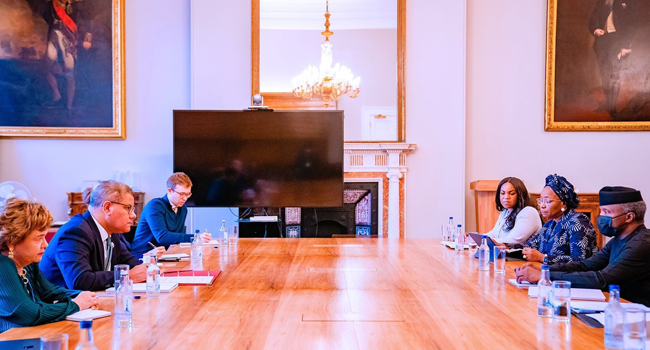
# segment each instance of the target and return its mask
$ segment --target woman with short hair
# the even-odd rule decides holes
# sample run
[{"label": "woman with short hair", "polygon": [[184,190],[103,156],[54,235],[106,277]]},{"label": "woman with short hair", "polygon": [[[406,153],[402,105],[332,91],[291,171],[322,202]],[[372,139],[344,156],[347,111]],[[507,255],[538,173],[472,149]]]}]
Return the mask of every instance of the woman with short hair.
[{"label": "woman with short hair", "polygon": [[563,263],[583,260],[591,256],[596,250],[596,235],[595,230],[590,220],[585,214],[575,211],[580,202],[577,194],[573,185],[563,177],[556,174],[547,176],[545,186],[541,192],[538,202],[542,215],[546,221],[540,232],[524,244],[523,255],[529,261],[555,263]]},{"label": "woman with short hair", "polygon": [[91,308],[95,309],[98,305],[98,299],[95,293],[69,290],[51,284],[40,271],[38,263],[41,259],[47,245],[45,236],[52,222],[52,215],[41,203],[15,198],[9,198],[0,212],[0,333],[15,327],[34,326],[62,320],[67,316],[78,311]]},{"label": "woman with short hair", "polygon": [[523,244],[533,235],[541,229],[542,225],[539,214],[535,208],[532,200],[523,181],[515,177],[505,177],[498,185],[495,199],[496,207],[500,214],[498,219],[493,229],[486,234],[499,244]]}]

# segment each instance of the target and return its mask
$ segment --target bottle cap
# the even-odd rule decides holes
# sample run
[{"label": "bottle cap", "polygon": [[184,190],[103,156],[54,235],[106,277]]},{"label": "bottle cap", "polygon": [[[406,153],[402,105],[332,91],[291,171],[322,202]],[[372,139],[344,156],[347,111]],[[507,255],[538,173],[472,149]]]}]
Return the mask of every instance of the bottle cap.
[{"label": "bottle cap", "polygon": [[195,233],[198,234],[200,233],[200,230],[197,229],[196,231],[195,229]]},{"label": "bottle cap", "polygon": [[453,220],[453,217],[449,217],[450,220]]},{"label": "bottle cap", "polygon": [[458,224],[457,227],[462,227],[462,225],[460,224]]},{"label": "bottle cap", "polygon": [[482,239],[486,239],[489,237],[486,235],[482,235],[482,237],[481,235]]},{"label": "bottle cap", "polygon": [[546,271],[550,270],[550,266],[547,264],[543,264],[541,269],[543,270],[541,271]]},{"label": "bottle cap", "polygon": [[609,290],[611,294],[612,291],[619,291],[620,293],[620,289],[619,285],[613,285],[613,284],[609,286]]},{"label": "bottle cap", "polygon": [[85,320],[80,322],[80,328],[83,329],[91,329],[92,327],[92,320]]}]

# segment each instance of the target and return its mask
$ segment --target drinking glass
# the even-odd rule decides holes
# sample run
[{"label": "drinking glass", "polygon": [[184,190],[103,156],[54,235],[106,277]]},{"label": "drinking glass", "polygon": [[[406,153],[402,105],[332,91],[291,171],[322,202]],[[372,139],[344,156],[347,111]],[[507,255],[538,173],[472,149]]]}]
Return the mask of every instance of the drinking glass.
[{"label": "drinking glass", "polygon": [[64,333],[56,335],[49,336],[45,336],[40,338],[41,342],[41,350],[68,350],[68,334]]},{"label": "drinking glass", "polygon": [[506,246],[496,246],[495,244],[494,249],[494,270],[495,274],[505,274],[506,260]]},{"label": "drinking glass", "polygon": [[552,294],[553,316],[554,319],[562,321],[569,323],[571,318],[570,306],[571,296],[571,282],[567,281],[554,281],[551,295]]},{"label": "drinking glass", "polygon": [[124,279],[119,283],[116,282],[115,289],[115,319],[118,327],[130,327],[132,324],[133,296],[133,281],[129,279]]},{"label": "drinking glass", "polygon": [[[113,269],[114,269],[114,279],[116,284],[120,282],[126,275],[128,279],[129,274],[130,266],[126,264],[121,264],[119,265],[115,265]],[[117,289],[117,284],[116,287]]]},{"label": "drinking glass", "polygon": [[231,228],[229,232],[229,240],[228,238],[229,245],[237,245],[238,237],[239,239],[238,230],[238,226],[236,225],[232,225]]},{"label": "drinking glass", "polygon": [[646,336],[646,313],[644,309],[637,307],[632,307],[628,308],[625,308],[624,342],[624,350],[645,350]]}]

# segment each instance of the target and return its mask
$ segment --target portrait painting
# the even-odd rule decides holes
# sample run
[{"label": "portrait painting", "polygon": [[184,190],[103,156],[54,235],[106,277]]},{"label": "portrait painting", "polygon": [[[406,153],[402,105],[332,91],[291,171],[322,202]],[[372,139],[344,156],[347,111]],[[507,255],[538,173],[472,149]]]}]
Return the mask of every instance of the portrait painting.
[{"label": "portrait painting", "polygon": [[548,0],[545,131],[650,131],[650,1],[644,0]]},{"label": "portrait painting", "polygon": [[7,137],[107,139],[125,139],[124,44],[124,0],[0,0],[0,12],[2,16],[0,23],[0,137]]}]

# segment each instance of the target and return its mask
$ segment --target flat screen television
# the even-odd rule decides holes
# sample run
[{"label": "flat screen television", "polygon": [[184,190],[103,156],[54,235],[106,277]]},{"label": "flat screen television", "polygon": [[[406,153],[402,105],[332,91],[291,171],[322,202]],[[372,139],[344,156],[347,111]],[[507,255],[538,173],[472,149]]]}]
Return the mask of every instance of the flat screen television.
[{"label": "flat screen television", "polygon": [[193,182],[192,195],[187,202],[187,206],[204,207],[337,207],[343,206],[343,111],[219,111],[175,110],[173,118],[173,172],[185,172]]}]

